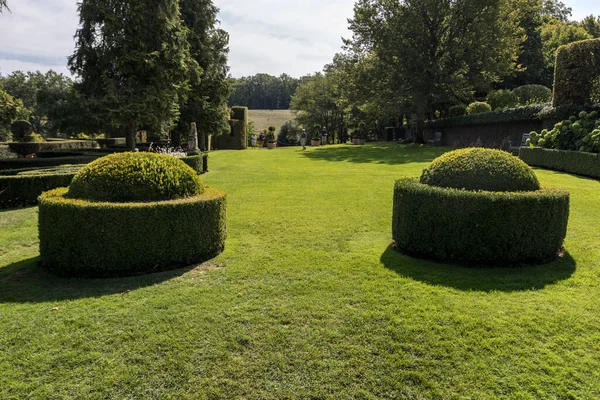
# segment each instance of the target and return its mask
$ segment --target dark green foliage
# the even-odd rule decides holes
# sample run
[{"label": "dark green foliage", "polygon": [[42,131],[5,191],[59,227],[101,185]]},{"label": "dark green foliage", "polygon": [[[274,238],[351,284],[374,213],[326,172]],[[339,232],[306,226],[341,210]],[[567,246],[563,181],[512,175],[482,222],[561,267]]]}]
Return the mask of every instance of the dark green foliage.
[{"label": "dark green foliage", "polygon": [[286,110],[290,108],[291,99],[294,94],[302,79],[294,78],[284,73],[278,77],[262,73],[256,75],[237,79],[233,78],[233,89],[229,99],[229,106],[236,106],[243,105],[252,110]]},{"label": "dark green foliage", "polygon": [[460,260],[484,264],[543,263],[556,258],[562,246],[566,235],[569,213],[569,193],[559,189],[543,189],[532,192],[477,192],[428,186],[411,179],[403,179],[396,182],[393,211],[393,236],[398,250],[408,254],[443,260]]},{"label": "dark green foliage", "polygon": [[0,159],[0,171],[5,170],[13,169],[36,168],[50,167],[75,164],[88,164],[99,157],[94,156],[79,156],[75,157],[63,157],[41,158],[27,158],[3,159],[5,160]]},{"label": "dark green foliage", "polygon": [[464,116],[466,113],[466,106],[463,104],[458,104],[460,105],[455,105],[450,107],[448,111],[448,116],[451,117],[455,117]]},{"label": "dark green foliage", "polygon": [[493,110],[500,110],[509,108],[513,108],[517,106],[519,102],[518,98],[514,92],[507,90],[497,90],[489,93],[485,101],[490,105]]},{"label": "dark green foliage", "polygon": [[87,107],[95,117],[102,119],[107,130],[118,129],[127,131],[127,148],[132,151],[135,146],[135,136],[139,127],[145,128],[159,136],[171,127],[179,114],[179,106],[190,91],[190,81],[197,81],[202,71],[195,60],[191,57],[186,28],[181,19],[180,1],[176,0],[164,0],[158,3],[152,0],[131,0],[124,2],[109,0],[84,0],[78,3],[80,26],[76,34],[76,50],[69,60],[70,70],[80,78],[75,86]]},{"label": "dark green foliage", "polygon": [[199,80],[190,82],[191,90],[187,99],[181,106],[181,113],[177,128],[172,134],[175,145],[180,145],[186,142],[191,123],[195,121],[199,133],[216,135],[226,129],[229,117],[226,105],[231,89],[231,84],[228,74],[229,69],[227,65],[229,34],[220,28],[217,18],[218,9],[211,0],[180,0],[181,17],[184,24],[188,29],[187,40],[190,46],[191,57],[197,62],[202,72]]},{"label": "dark green foliage", "polygon": [[531,138],[530,143],[539,147],[564,150],[570,150],[596,153],[600,152],[600,113],[596,111],[591,112],[581,111],[577,117],[573,116],[556,124],[552,130],[545,129],[540,132],[531,132]]},{"label": "dark green foliage", "polygon": [[600,80],[600,39],[593,39],[576,42],[562,46],[557,50],[555,73],[553,105],[555,107],[572,104],[583,105],[593,105],[594,90],[599,89],[593,84]]},{"label": "dark green foliage", "polygon": [[153,153],[119,153],[107,156],[97,160],[84,167],[75,177],[69,189],[68,196],[75,199],[83,199],[95,201],[128,202],[170,200],[194,196],[203,193],[204,187],[196,171],[175,157]]},{"label": "dark green foliage", "polygon": [[492,111],[491,107],[488,103],[484,102],[474,102],[470,104],[469,104],[466,109],[467,114],[472,114],[483,113],[487,112]]},{"label": "dark green foliage", "polygon": [[600,178],[600,158],[598,154],[586,152],[570,151],[551,149],[535,148],[521,147],[519,156],[522,160],[531,166],[545,168],[585,176],[596,178]]},{"label": "dark green foliage", "polygon": [[75,175],[79,167],[64,167],[60,168],[38,169],[4,171],[0,176],[0,208],[6,208],[19,207],[36,204],[38,198],[43,192],[61,187],[68,186]]},{"label": "dark green foliage", "polygon": [[32,125],[27,121],[23,120],[17,120],[12,123],[10,127],[11,132],[13,136],[13,140],[19,142],[27,142],[26,138],[30,135],[33,131]]},{"label": "dark green foliage", "polygon": [[13,143],[8,143],[11,150],[18,154],[24,155],[31,154],[36,154],[42,152],[61,150],[88,149],[94,148],[97,144],[93,141],[74,141],[67,140],[63,141],[43,142]]},{"label": "dark green foliage", "polygon": [[513,90],[513,94],[517,97],[519,105],[524,106],[536,104],[545,104],[550,102],[552,98],[552,90],[542,85],[531,84],[518,87]]},{"label": "dark green foliage", "polygon": [[248,107],[232,107],[231,112],[232,118],[229,122],[230,128],[229,132],[226,131],[214,138],[214,148],[221,149],[240,150],[247,149],[248,145]]},{"label": "dark green foliage", "polygon": [[446,153],[433,161],[430,166],[423,171],[420,182],[432,186],[471,190],[480,190],[498,192],[532,191],[540,189],[539,182],[535,174],[529,166],[519,159],[506,152],[501,150],[478,148],[467,148]]},{"label": "dark green foliage", "polygon": [[560,107],[547,106],[543,107],[538,114],[538,118],[545,120],[551,120],[560,121],[568,119],[573,116],[579,115],[581,111],[591,112],[595,111],[600,112],[600,103],[592,106],[588,106],[569,104],[571,105],[558,106]]},{"label": "dark green foliage", "polygon": [[183,157],[179,159],[192,168],[195,171],[199,174],[207,173],[208,169],[208,165],[207,161],[208,157],[208,154],[203,154],[199,155]]},{"label": "dark green foliage", "polygon": [[541,105],[531,105],[533,106],[519,107],[510,109],[460,116],[462,117],[449,118],[426,122],[426,127],[431,128],[456,126],[471,125],[475,125],[496,124],[506,122],[510,122],[527,121],[539,119],[538,115],[545,107]]},{"label": "dark green foliage", "polygon": [[226,236],[226,194],[218,189],[208,188],[202,195],[179,200],[149,203],[102,203],[71,199],[65,196],[67,188],[44,193],[40,198],[39,223],[40,252],[43,267],[58,275],[96,277],[146,273],[176,268],[201,262],[219,253],[224,247]]}]

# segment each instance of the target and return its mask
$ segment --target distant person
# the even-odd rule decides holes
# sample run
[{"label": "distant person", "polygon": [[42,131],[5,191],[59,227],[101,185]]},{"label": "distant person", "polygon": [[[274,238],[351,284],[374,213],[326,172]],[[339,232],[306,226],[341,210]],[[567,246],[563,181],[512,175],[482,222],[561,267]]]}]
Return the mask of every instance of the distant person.
[{"label": "distant person", "polygon": [[321,132],[321,136],[322,138],[321,143],[322,145],[326,145],[327,143],[327,139],[328,133],[326,127],[323,127],[323,128]]},{"label": "distant person", "polygon": [[259,148],[263,148],[266,137],[264,133],[265,132],[261,132],[259,136]]},{"label": "distant person", "polygon": [[301,135],[300,142],[302,146],[302,151],[306,150],[306,146],[307,136],[305,129],[303,129]]},{"label": "distant person", "polygon": [[256,149],[257,145],[257,138],[256,134],[253,133],[251,136],[252,149]]}]

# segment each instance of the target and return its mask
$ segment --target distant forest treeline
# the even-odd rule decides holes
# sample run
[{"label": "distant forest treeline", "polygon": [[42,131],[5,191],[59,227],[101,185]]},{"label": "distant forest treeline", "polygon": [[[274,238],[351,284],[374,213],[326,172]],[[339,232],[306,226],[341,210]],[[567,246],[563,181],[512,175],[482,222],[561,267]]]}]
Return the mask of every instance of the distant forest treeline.
[{"label": "distant forest treeline", "polygon": [[291,98],[299,85],[303,81],[303,77],[299,79],[283,74],[278,77],[265,74],[258,74],[253,76],[233,79],[233,90],[229,98],[229,106],[246,106],[250,109],[262,109],[285,110],[290,108]]}]

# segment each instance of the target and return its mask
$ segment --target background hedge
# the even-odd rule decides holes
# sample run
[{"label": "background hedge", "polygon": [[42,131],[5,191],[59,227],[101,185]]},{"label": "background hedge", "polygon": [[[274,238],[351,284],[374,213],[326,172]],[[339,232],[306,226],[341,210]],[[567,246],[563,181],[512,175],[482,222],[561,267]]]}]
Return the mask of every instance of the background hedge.
[{"label": "background hedge", "polygon": [[21,154],[33,154],[44,151],[68,150],[81,149],[91,149],[97,147],[98,145],[96,141],[63,140],[65,141],[54,141],[30,143],[8,143],[9,148],[16,153]]},{"label": "background hedge", "polygon": [[199,174],[203,174],[208,172],[208,154],[204,153],[203,154],[194,156],[181,157],[180,159],[193,169]]},{"label": "background hedge", "polygon": [[0,177],[0,208],[6,208],[19,207],[36,204],[39,196],[45,191],[69,185],[76,173],[81,167],[67,167],[51,168],[39,170],[18,170],[4,171]]},{"label": "background hedge", "polygon": [[460,260],[471,262],[499,264],[530,263],[542,263],[556,258],[566,236],[569,213],[569,192],[557,189],[543,189],[533,192],[476,192],[427,186],[412,179],[400,179],[395,185],[392,234],[398,250],[407,254],[443,260]]},{"label": "background hedge", "polygon": [[558,47],[555,66],[554,89],[553,104],[555,107],[572,104],[583,105],[591,105],[598,101],[597,97],[597,93],[600,89],[600,39],[583,40]]},{"label": "background hedge", "polygon": [[83,164],[87,164],[97,159],[100,156],[78,156],[76,157],[64,157],[42,158],[15,158],[0,160],[0,170],[18,169],[51,167],[63,165]]},{"label": "background hedge", "polygon": [[474,114],[436,120],[427,121],[426,127],[431,128],[471,125],[477,125],[494,124],[506,122],[529,121],[539,119],[538,114],[540,112],[544,109],[544,105],[533,105],[521,107]]},{"label": "background hedge", "polygon": [[600,178],[600,154],[584,152],[549,149],[545,149],[536,147],[522,147],[520,150],[520,158],[525,162],[531,166],[546,168],[595,178]]},{"label": "background hedge", "polygon": [[131,275],[166,270],[201,262],[219,253],[224,247],[226,236],[226,193],[217,189],[207,188],[203,195],[180,200],[146,203],[101,203],[65,198],[66,188],[61,188],[43,194],[39,201],[39,232],[42,267],[58,275],[94,277]]}]

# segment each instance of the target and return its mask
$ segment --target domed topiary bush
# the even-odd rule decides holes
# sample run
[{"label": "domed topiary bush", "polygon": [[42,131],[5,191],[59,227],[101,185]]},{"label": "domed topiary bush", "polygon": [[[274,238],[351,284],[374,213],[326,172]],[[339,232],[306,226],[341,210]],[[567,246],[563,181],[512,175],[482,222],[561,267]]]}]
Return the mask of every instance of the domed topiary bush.
[{"label": "domed topiary bush", "polygon": [[540,189],[539,181],[531,168],[521,160],[504,151],[492,149],[478,148],[467,148],[447,153],[434,160],[430,166],[424,170],[420,180],[424,184],[441,187],[471,190],[502,191],[510,192],[519,191],[532,191]]},{"label": "domed topiary bush", "polygon": [[204,191],[203,185],[196,171],[176,157],[154,153],[117,153],[99,159],[87,165],[75,176],[69,188],[68,197],[97,201],[126,202],[178,199],[200,194]]},{"label": "domed topiary bush", "polygon": [[43,268],[60,275],[97,277],[130,275],[166,270],[201,262],[222,251],[226,236],[226,194],[216,188],[204,187],[195,171],[179,159],[164,155],[145,153],[124,153],[105,157],[90,164],[77,174],[69,187],[43,193],[39,199],[39,227],[40,251]]},{"label": "domed topiary bush", "polygon": [[399,251],[408,254],[442,260],[455,260],[489,264],[542,263],[556,258],[561,249],[566,235],[569,212],[569,193],[563,190],[550,188],[541,188],[533,171],[510,154],[496,150],[476,149],[464,149],[448,153],[435,160],[423,173],[420,180],[412,179],[399,179],[395,186],[393,218],[393,238]]}]

